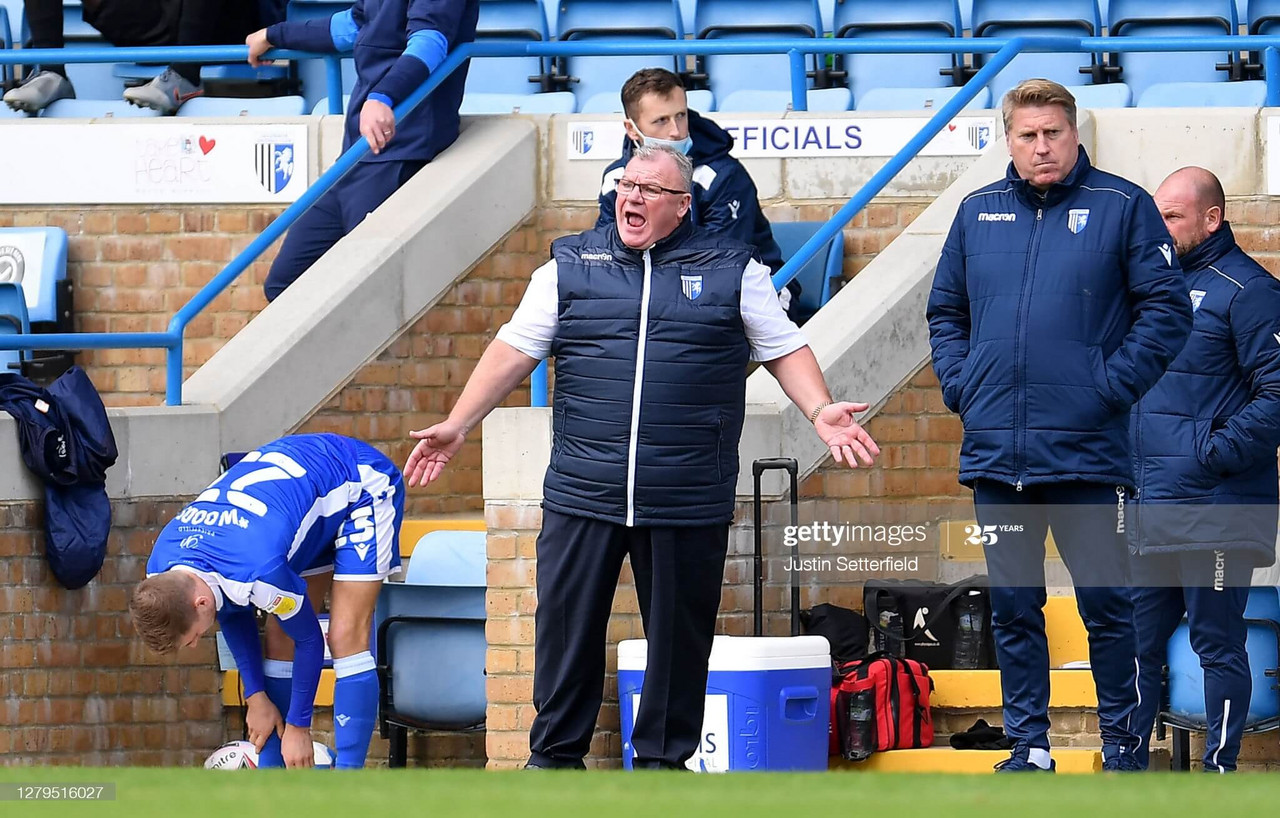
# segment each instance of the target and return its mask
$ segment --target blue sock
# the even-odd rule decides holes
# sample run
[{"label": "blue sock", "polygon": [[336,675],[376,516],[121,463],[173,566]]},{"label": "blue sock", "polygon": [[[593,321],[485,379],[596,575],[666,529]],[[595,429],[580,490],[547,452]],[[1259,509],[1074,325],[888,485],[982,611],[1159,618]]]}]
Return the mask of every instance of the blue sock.
[{"label": "blue sock", "polygon": [[[269,700],[277,707],[283,719],[287,717],[291,701],[293,666],[292,661],[264,660],[265,691]],[[273,732],[267,740],[259,757],[259,768],[286,767],[282,754],[280,737]]]},{"label": "blue sock", "polygon": [[379,690],[375,661],[369,650],[355,655],[334,660],[335,679],[334,700],[334,731],[337,760],[335,765],[337,769],[363,769],[377,718]]}]

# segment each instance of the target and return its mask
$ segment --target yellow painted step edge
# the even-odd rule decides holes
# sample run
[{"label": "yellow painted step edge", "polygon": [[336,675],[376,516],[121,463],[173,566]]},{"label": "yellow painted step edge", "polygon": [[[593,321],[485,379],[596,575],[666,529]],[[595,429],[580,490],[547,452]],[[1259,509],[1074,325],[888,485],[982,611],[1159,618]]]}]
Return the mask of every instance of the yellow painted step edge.
[{"label": "yellow painted step edge", "polygon": [[[914,750],[897,750],[873,754],[868,760],[860,762],[848,762],[838,756],[830,758],[829,769],[850,772],[991,774],[995,764],[1009,757],[1009,753],[1005,751],[956,750],[949,747],[931,747]],[[1101,771],[1102,757],[1100,749],[1055,749],[1052,754],[1058,773],[1091,773]]]},{"label": "yellow painted step edge", "polygon": [[[222,702],[224,707],[244,707],[243,693],[239,674],[237,670],[228,670],[223,672]],[[335,676],[332,668],[323,668],[321,674],[314,703],[316,707],[333,707],[333,693]]]},{"label": "yellow painted step edge", "polygon": [[[968,709],[999,709],[1002,704],[1001,688],[998,670],[938,670],[930,672],[935,688],[930,700],[931,708]],[[1096,688],[1090,670],[1051,670],[1050,675],[1050,708],[1093,708],[1097,707]]]},{"label": "yellow painted step edge", "polygon": [[402,558],[411,556],[418,541],[426,534],[434,531],[449,530],[472,531],[486,531],[486,525],[483,517],[467,518],[451,518],[444,517],[438,518],[415,520],[407,520],[402,523],[400,531],[400,551]]}]

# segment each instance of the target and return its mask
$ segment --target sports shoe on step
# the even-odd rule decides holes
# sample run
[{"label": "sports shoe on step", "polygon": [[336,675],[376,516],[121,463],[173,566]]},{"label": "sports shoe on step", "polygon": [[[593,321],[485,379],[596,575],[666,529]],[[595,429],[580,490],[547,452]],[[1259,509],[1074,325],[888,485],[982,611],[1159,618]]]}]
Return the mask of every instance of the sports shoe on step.
[{"label": "sports shoe on step", "polygon": [[193,84],[170,67],[157,77],[143,85],[126,89],[123,94],[124,99],[135,106],[152,109],[166,115],[174,114],[187,100],[204,95],[203,85]]},{"label": "sports shoe on step", "polygon": [[9,91],[4,95],[3,100],[11,109],[35,115],[57,99],[75,99],[74,87],[66,77],[51,71],[41,70],[23,82],[20,86]]}]

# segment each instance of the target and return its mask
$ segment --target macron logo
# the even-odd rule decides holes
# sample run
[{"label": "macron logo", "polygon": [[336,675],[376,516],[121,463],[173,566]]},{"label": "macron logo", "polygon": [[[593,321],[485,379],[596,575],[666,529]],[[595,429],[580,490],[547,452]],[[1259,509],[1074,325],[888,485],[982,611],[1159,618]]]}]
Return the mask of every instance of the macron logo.
[{"label": "macron logo", "polygon": [[985,221],[990,222],[1012,222],[1016,221],[1016,213],[998,213],[982,212],[978,214],[978,221],[981,222]]},{"label": "macron logo", "polygon": [[580,254],[580,259],[586,261],[612,261],[613,257],[610,253],[604,252],[584,252]]},{"label": "macron logo", "polygon": [[1170,245],[1166,244],[1162,244],[1157,248],[1165,260],[1167,266],[1172,266],[1172,253]]},{"label": "macron logo", "polygon": [[1280,333],[1275,333],[1274,332],[1273,337],[1277,342],[1278,343],[1280,343]]}]

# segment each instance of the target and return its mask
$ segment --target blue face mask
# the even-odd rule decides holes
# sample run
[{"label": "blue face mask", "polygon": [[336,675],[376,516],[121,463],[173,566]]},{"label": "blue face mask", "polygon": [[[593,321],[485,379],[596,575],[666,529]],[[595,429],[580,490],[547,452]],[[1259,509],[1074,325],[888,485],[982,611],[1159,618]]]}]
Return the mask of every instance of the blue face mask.
[{"label": "blue face mask", "polygon": [[693,145],[693,141],[691,136],[687,136],[682,140],[667,140],[654,137],[644,136],[644,143],[656,146],[665,146],[678,151],[687,156]]}]

